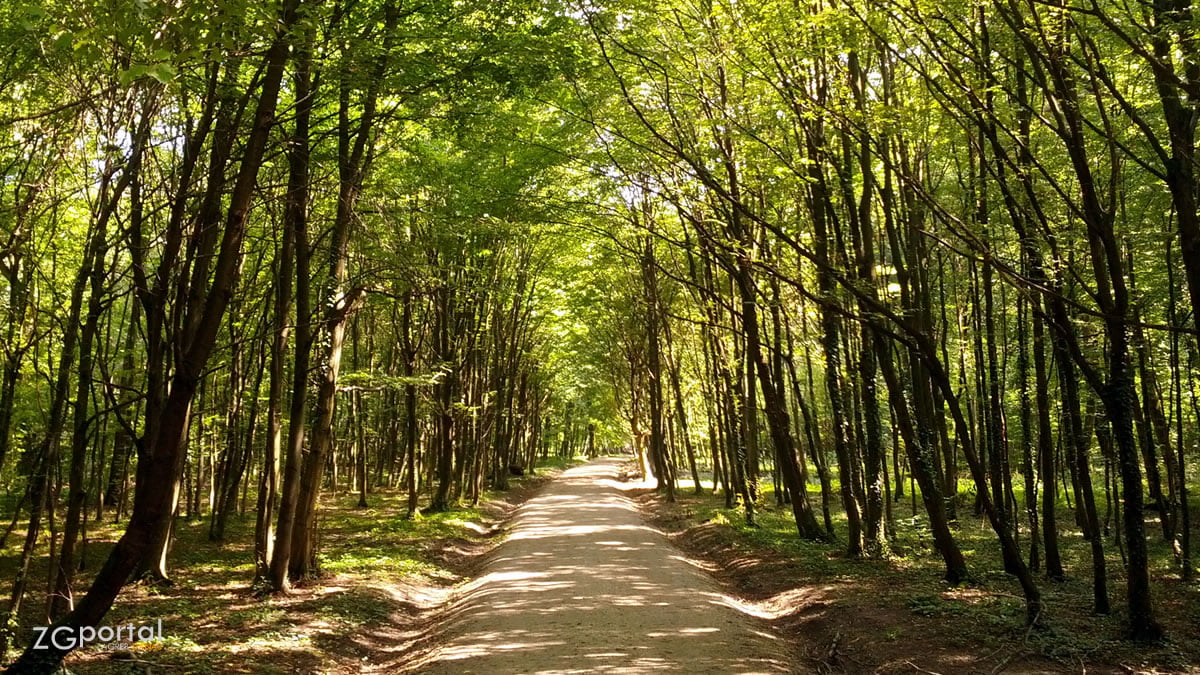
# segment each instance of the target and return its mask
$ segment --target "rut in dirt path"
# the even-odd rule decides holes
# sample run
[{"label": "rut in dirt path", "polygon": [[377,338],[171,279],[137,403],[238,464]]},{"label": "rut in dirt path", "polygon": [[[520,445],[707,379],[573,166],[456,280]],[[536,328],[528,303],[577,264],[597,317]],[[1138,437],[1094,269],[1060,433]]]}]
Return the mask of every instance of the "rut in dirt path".
[{"label": "rut in dirt path", "polygon": [[480,577],[455,604],[446,636],[430,660],[420,667],[421,673],[573,673],[596,672],[778,673],[793,672],[782,643],[755,619],[737,612],[709,577],[691,565],[661,533],[645,523],[617,481],[619,459],[605,458],[568,470],[518,510],[509,537],[495,552]]}]

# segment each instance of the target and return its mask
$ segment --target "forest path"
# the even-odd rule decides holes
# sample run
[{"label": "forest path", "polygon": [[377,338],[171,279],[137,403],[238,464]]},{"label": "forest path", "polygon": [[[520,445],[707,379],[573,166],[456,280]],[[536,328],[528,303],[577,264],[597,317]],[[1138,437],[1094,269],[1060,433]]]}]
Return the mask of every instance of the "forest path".
[{"label": "forest path", "polygon": [[495,551],[483,571],[453,606],[445,639],[428,661],[420,666],[421,673],[569,673],[602,672],[772,673],[791,672],[784,646],[763,626],[737,611],[712,579],[689,563],[661,532],[647,525],[622,489],[630,486],[617,481],[620,459],[602,458],[566,471],[518,510],[508,538]]}]

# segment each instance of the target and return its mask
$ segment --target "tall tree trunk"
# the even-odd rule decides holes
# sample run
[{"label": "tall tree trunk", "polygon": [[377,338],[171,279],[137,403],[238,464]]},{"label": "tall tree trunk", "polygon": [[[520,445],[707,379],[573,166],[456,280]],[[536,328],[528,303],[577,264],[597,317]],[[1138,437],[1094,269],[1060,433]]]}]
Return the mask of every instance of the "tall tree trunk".
[{"label": "tall tree trunk", "polygon": [[303,219],[303,212],[307,207],[307,158],[301,154],[308,150],[308,130],[312,99],[302,51],[297,61],[300,66],[294,79],[296,88],[296,120],[288,155],[289,177],[280,247],[276,256],[272,338],[270,353],[267,417],[267,440],[258,490],[255,531],[255,558],[256,580],[268,579],[274,548],[275,533],[274,524],[279,497],[281,461],[284,446],[282,413],[287,362],[287,348],[291,331],[292,288],[296,265],[296,219]]},{"label": "tall tree trunk", "polygon": [[[669,321],[665,327],[664,333],[667,344],[667,361],[675,407],[676,417],[680,425],[680,432],[694,485],[694,491],[696,495],[702,495],[704,491],[698,468],[695,448],[691,438],[688,419],[684,404],[684,400],[680,380],[680,365],[674,352]],[[714,490],[716,486],[716,476],[714,470]]]},{"label": "tall tree trunk", "polygon": [[[757,289],[747,255],[739,256],[738,285],[742,302],[742,328],[746,335],[747,359],[754,366],[763,396],[763,401],[776,458],[790,499],[790,503],[799,535],[803,538],[813,540],[824,540],[826,535],[817,522],[808,497],[806,483],[798,462],[782,385],[782,372],[777,379],[772,373],[770,365],[762,349],[756,306]],[[747,382],[747,387],[755,387],[752,380]]]},{"label": "tall tree trunk", "polygon": [[[871,558],[881,558],[887,554],[888,546],[884,523],[883,465],[882,432],[877,391],[877,368],[874,327],[864,321],[861,325],[859,357],[865,447],[865,552]],[[861,141],[858,159],[861,188],[858,203],[853,203],[853,191],[848,180],[854,160],[850,146],[849,134],[843,134],[844,152],[844,183],[856,261],[856,275],[866,297],[877,301],[875,270],[875,253],[873,225],[871,219],[872,197],[875,187],[869,135]],[[847,69],[857,112],[865,118],[867,111],[866,75],[860,64],[857,51],[851,51],[847,58]],[[863,315],[869,314],[871,308],[860,302],[859,309]]]},{"label": "tall tree trunk", "polygon": [[[1029,523],[1030,531],[1029,568],[1035,572],[1041,567],[1038,507],[1038,488],[1035,475],[1033,445],[1032,405],[1029,388],[1029,353],[1026,324],[1026,319],[1032,312],[1025,310],[1027,302],[1022,296],[1019,300],[1018,315],[1018,375],[1020,382],[1020,414],[1022,454],[1022,474],[1024,485],[1025,507]],[[1035,317],[1033,321],[1041,321]]]},{"label": "tall tree trunk", "polygon": [[646,236],[642,258],[642,270],[646,308],[647,369],[650,424],[649,452],[656,481],[656,489],[665,493],[668,502],[675,501],[675,484],[665,438],[663,399],[663,374],[660,343],[660,315],[657,285],[657,272],[654,251],[654,236],[648,213],[645,226],[651,229],[651,234]]},{"label": "tall tree trunk", "polygon": [[[103,492],[103,501],[105,505],[118,506],[127,487],[129,461],[137,440],[134,435],[124,428],[118,428],[114,435],[113,448],[106,487]],[[118,384],[121,402],[127,405],[136,404],[136,397],[128,393],[133,388],[136,350],[135,345],[136,329],[141,317],[141,305],[135,297],[129,299],[130,311],[124,339]]]},{"label": "tall tree trunk", "polygon": [[69,472],[69,493],[62,542],[58,557],[52,596],[49,605],[49,615],[52,619],[60,617],[73,606],[73,582],[75,572],[79,565],[77,547],[81,535],[83,514],[86,503],[85,467],[91,425],[90,404],[95,358],[95,345],[103,306],[104,283],[107,276],[105,261],[106,249],[101,230],[92,250],[91,268],[88,273],[89,293],[86,318],[79,329],[79,357],[73,413],[73,426]]},{"label": "tall tree trunk", "polygon": [[[268,556],[267,544],[262,544],[270,589],[275,592],[285,592],[291,587],[288,575],[299,494],[308,405],[309,371],[315,336],[312,324],[310,285],[310,267],[311,253],[308,236],[308,211],[310,168],[310,124],[312,105],[316,92],[312,76],[313,31],[306,29],[296,49],[293,83],[297,101],[296,120],[288,155],[289,172],[287,200],[284,215],[284,226],[289,232],[294,251],[296,340],[292,376],[288,434],[282,458],[283,470],[278,482],[280,487],[277,523]],[[281,318],[286,322],[286,316],[276,315],[277,329]],[[270,536],[265,527],[260,533],[265,537]],[[279,381],[280,397],[283,384]]]},{"label": "tall tree trunk", "polygon": [[1038,431],[1038,457],[1042,504],[1042,541],[1045,554],[1045,572],[1048,579],[1059,581],[1065,577],[1059,551],[1056,519],[1057,495],[1056,482],[1056,458],[1054,450],[1049,393],[1050,376],[1046,355],[1046,338],[1043,322],[1034,321],[1033,333]]},{"label": "tall tree trunk", "polygon": [[418,512],[419,484],[417,455],[418,447],[418,425],[416,405],[416,386],[413,381],[417,351],[413,342],[412,329],[413,291],[409,290],[404,293],[401,323],[402,364],[406,382],[404,391],[405,431],[405,440],[407,507],[407,517],[411,518],[416,516]]},{"label": "tall tree trunk", "polygon": [[[820,312],[821,340],[825,358],[825,381],[829,402],[842,501],[847,520],[847,554],[853,558],[863,554],[862,524],[859,504],[853,490],[854,472],[851,463],[850,432],[845,393],[841,373],[841,350],[839,332],[840,317],[831,306],[837,302],[834,289],[834,281],[829,272],[831,261],[829,254],[830,239],[826,224],[828,198],[819,162],[813,160],[813,180],[810,184],[811,202],[810,209],[813,221],[817,264],[818,290],[823,301]],[[821,157],[817,149],[823,142],[810,138],[810,156]]]},{"label": "tall tree trunk", "polygon": [[1080,405],[1077,374],[1066,345],[1059,337],[1054,342],[1057,366],[1061,388],[1062,412],[1065,424],[1065,438],[1067,449],[1067,460],[1074,464],[1079,483],[1083,520],[1081,524],[1084,536],[1090,543],[1093,571],[1093,611],[1098,614],[1108,614],[1110,610],[1107,588],[1106,563],[1091,477],[1091,464],[1089,456],[1090,435],[1084,433]]}]

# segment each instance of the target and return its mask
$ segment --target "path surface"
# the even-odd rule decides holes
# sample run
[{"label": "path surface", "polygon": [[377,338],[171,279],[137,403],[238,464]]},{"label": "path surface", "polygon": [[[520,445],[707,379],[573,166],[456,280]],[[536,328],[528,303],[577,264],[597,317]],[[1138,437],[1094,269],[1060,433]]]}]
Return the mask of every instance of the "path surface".
[{"label": "path surface", "polygon": [[698,673],[791,673],[782,643],[751,617],[739,613],[708,576],[691,565],[661,533],[645,524],[617,481],[619,459],[605,458],[568,470],[518,511],[509,537],[496,551],[481,576],[454,607],[447,638],[421,673],[609,673],[675,672]]}]

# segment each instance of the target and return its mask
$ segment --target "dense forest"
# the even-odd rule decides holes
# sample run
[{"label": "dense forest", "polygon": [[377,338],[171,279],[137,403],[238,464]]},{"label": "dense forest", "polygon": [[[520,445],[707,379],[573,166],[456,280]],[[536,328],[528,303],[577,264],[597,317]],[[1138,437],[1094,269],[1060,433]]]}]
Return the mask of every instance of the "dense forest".
[{"label": "dense forest", "polygon": [[[15,672],[53,672],[70,648],[33,649],[34,626],[99,626],[127,588],[172,585],[181,526],[200,521],[209,541],[245,543],[240,584],[265,602],[324,574],[323,523],[341,494],[363,508],[391,495],[389,518],[416,520],[476,504],[548,459],[626,451],[667,502],[710,491],[749,528],[768,514],[787,514],[792,537],[851,560],[934,559],[951,587],[1001,570],[1019,595],[1030,631],[1047,630],[1064,611],[1045,592],[1069,576],[1088,580],[1079,601],[1097,615],[1114,615],[1133,644],[1190,639],[1159,616],[1164,595],[1196,599],[1193,529],[1200,424],[1200,150],[1200,29],[1189,0],[805,0],[642,0],[461,2],[456,0],[19,1],[0,5],[0,346],[1,650]],[[989,534],[964,545],[966,524],[982,522]]]}]

